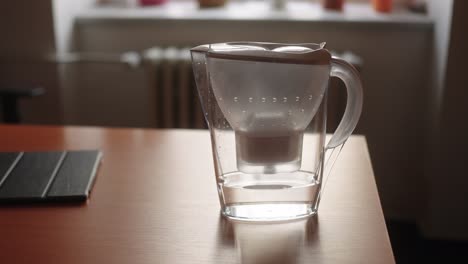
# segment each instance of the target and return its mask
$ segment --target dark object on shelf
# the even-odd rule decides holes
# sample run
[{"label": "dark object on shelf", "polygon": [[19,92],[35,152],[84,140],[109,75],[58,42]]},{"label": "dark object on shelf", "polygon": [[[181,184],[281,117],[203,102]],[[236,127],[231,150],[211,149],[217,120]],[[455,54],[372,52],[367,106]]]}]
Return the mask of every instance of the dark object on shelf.
[{"label": "dark object on shelf", "polygon": [[411,12],[416,13],[423,14],[427,14],[427,4],[425,1],[421,1],[413,0],[414,1],[410,1],[409,5],[408,3],[408,8]]},{"label": "dark object on shelf", "polygon": [[344,0],[323,0],[323,6],[325,9],[337,11],[341,11],[343,8],[344,4]]},{"label": "dark object on shelf", "polygon": [[375,11],[382,13],[390,13],[392,12],[393,4],[393,0],[372,0],[373,7]]},{"label": "dark object on shelf", "polygon": [[4,122],[9,123],[20,123],[21,121],[20,112],[18,106],[18,100],[21,98],[30,98],[41,95],[45,93],[45,89],[41,87],[27,87],[23,88],[0,88],[0,104],[3,112],[3,116]]},{"label": "dark object on shelf", "polygon": [[227,0],[198,0],[199,4],[199,7],[202,8],[219,7],[224,6],[226,4]]},{"label": "dark object on shelf", "polygon": [[8,152],[0,153],[0,203],[36,202],[53,201],[59,202],[63,201],[80,202],[87,200],[102,155],[100,151],[94,150],[86,150],[84,151],[65,151],[43,152]]},{"label": "dark object on shelf", "polygon": [[166,0],[139,0],[140,7],[141,6],[155,6],[164,4],[168,1]]}]

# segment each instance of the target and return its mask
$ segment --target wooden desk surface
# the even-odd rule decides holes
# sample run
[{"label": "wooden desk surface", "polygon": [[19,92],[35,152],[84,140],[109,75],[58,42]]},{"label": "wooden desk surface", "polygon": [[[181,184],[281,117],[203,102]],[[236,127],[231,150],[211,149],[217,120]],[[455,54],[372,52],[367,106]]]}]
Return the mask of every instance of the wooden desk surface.
[{"label": "wooden desk surface", "polygon": [[0,151],[37,151],[67,149],[72,150],[98,148],[105,154],[90,199],[86,204],[75,206],[34,206],[0,207],[0,263],[133,263],[349,263],[395,263],[380,204],[365,140],[363,136],[353,136],[345,146],[327,185],[317,217],[300,221],[272,224],[251,224],[230,222],[219,216],[219,206],[216,191],[209,137],[205,131],[82,128],[78,127],[0,126]]}]

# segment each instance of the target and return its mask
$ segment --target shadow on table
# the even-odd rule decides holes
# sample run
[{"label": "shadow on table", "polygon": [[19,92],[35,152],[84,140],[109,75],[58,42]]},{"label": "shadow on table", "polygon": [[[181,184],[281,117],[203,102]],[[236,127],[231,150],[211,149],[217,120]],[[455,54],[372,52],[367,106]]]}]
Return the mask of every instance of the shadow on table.
[{"label": "shadow on table", "polygon": [[306,249],[309,255],[314,249],[319,250],[314,246],[318,240],[318,220],[317,216],[306,219],[285,222],[271,223],[266,223],[246,222],[229,220],[221,216],[220,217],[218,229],[219,246],[235,249],[239,262],[244,264],[257,263],[255,264],[293,263],[301,263],[301,256]]}]

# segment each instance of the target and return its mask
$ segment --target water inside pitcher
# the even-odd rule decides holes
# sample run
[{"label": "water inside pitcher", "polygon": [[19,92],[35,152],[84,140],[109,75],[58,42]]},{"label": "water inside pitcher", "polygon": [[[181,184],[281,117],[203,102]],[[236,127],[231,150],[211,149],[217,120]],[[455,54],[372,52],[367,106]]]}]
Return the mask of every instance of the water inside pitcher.
[{"label": "water inside pitcher", "polygon": [[[332,58],[329,52],[324,48],[324,44],[287,44],[239,42],[203,45],[192,49],[193,68],[202,106],[211,134],[216,174],[222,213],[229,217],[246,220],[280,220],[308,216],[317,212],[320,191],[323,177],[325,153],[327,148],[332,149],[343,144],[356,125],[362,103],[361,86],[355,70],[345,62]],[[343,119],[334,136],[325,148],[326,100],[329,78],[334,74],[343,79],[348,86],[348,105]]]}]

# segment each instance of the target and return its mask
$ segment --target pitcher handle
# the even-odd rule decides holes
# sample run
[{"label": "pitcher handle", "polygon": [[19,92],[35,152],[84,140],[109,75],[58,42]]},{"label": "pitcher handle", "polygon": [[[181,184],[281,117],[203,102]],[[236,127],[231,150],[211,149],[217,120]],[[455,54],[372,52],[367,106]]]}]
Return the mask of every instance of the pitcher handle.
[{"label": "pitcher handle", "polygon": [[357,70],[350,64],[342,59],[332,58],[331,76],[340,78],[345,84],[347,91],[347,102],[345,111],[342,120],[341,120],[337,129],[323,151],[323,155],[324,163],[322,168],[323,172],[322,176],[324,181],[322,185],[322,191],[319,196],[319,200],[322,195],[329,178],[329,175],[346,141],[352,133],[357,124],[362,111],[363,97],[362,84]]},{"label": "pitcher handle", "polygon": [[363,97],[362,84],[357,70],[350,64],[342,59],[332,58],[331,66],[331,76],[340,78],[345,84],[347,92],[347,102],[345,111],[343,117],[331,139],[326,146],[325,150],[333,149],[344,144],[349,137],[351,135],[357,124],[361,114],[363,101]]}]

